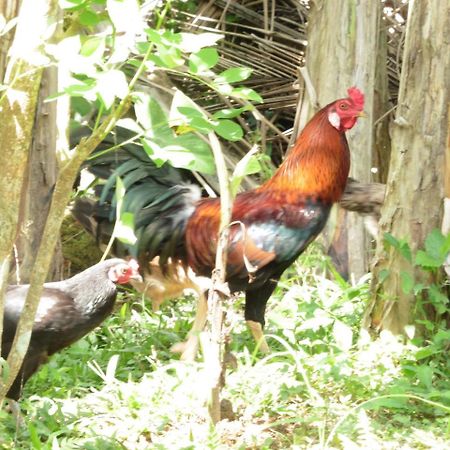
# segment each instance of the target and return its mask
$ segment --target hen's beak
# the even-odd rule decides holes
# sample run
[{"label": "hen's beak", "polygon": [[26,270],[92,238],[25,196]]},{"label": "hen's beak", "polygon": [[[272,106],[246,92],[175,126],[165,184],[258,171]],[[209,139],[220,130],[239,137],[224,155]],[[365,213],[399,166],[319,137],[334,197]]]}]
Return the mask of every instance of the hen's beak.
[{"label": "hen's beak", "polygon": [[357,117],[362,118],[368,118],[368,115],[363,111],[362,111],[358,113]]},{"label": "hen's beak", "polygon": [[135,280],[139,282],[143,282],[143,278],[142,277],[139,273],[138,271],[133,271],[132,276],[131,274],[130,279]]}]

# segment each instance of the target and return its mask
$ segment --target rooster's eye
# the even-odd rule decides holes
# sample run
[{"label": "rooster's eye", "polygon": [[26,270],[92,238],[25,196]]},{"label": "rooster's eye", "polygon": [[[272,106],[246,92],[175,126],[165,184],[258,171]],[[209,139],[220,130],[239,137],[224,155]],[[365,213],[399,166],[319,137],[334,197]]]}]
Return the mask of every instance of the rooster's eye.
[{"label": "rooster's eye", "polygon": [[339,108],[343,110],[347,110],[348,108],[348,104],[344,103],[341,103],[339,106]]}]

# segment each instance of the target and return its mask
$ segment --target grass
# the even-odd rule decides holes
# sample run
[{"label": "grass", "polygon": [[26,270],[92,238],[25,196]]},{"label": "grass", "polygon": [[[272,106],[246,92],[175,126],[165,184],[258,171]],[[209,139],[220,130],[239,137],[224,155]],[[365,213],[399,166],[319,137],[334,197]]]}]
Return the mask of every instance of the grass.
[{"label": "grass", "polygon": [[168,349],[171,345],[185,337],[194,313],[194,302],[190,299],[169,303],[159,313],[152,313],[138,295],[131,293],[123,295],[127,302],[97,331],[54,357],[27,384],[21,408],[26,412],[26,427],[16,430],[10,415],[0,411],[0,448],[7,449],[251,449],[450,449],[449,431],[450,393],[448,364],[444,355],[425,360],[417,358],[418,348],[409,342],[403,342],[385,332],[375,342],[360,326],[368,295],[368,279],[352,286],[338,277],[333,280],[323,277],[330,264],[314,248],[285,275],[268,306],[266,333],[272,352],[266,356],[259,355],[242,318],[242,300],[229,305],[227,320],[232,329],[231,351],[235,358],[234,368],[229,369],[222,395],[227,419],[220,422],[215,429],[210,425],[206,406],[209,380],[201,360],[192,364],[181,363]]}]

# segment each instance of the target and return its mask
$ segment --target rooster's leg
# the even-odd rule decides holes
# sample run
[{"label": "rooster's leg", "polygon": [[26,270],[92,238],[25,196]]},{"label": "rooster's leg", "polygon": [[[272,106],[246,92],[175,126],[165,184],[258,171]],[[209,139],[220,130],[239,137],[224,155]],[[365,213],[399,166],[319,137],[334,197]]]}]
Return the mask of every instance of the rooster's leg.
[{"label": "rooster's leg", "polygon": [[246,322],[256,342],[259,346],[260,351],[264,353],[269,353],[270,349],[264,337],[263,330],[265,322],[265,311],[267,302],[276,287],[279,277],[273,277],[267,281],[267,282],[255,289],[246,291],[245,312],[245,316]]},{"label": "rooster's leg", "polygon": [[180,359],[186,361],[194,361],[198,351],[199,343],[199,335],[206,325],[208,307],[207,306],[207,301],[204,292],[199,291],[197,309],[195,319],[187,340],[176,344],[171,347],[171,352],[181,353]]},{"label": "rooster's leg", "polygon": [[250,330],[261,352],[266,354],[270,352],[270,349],[268,345],[264,336],[262,325],[261,323],[255,321],[249,320],[246,321],[248,327]]}]

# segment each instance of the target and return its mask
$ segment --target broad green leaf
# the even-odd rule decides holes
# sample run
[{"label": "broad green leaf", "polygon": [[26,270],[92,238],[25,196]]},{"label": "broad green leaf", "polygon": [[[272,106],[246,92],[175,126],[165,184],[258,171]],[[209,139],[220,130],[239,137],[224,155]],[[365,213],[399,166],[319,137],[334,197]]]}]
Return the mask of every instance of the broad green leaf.
[{"label": "broad green leaf", "polygon": [[434,228],[426,238],[425,243],[425,249],[429,256],[436,259],[440,261],[442,264],[448,250],[446,247],[446,237],[444,237],[440,230]]},{"label": "broad green leaf", "polygon": [[86,8],[79,16],[79,20],[82,25],[92,27],[97,25],[101,22],[102,18],[99,14],[87,9]]},{"label": "broad green leaf", "polygon": [[84,116],[88,114],[88,113],[92,111],[92,104],[82,97],[80,96],[74,96],[71,100],[71,109],[76,112],[82,116]]},{"label": "broad green leaf", "polygon": [[213,124],[213,127],[216,133],[225,139],[233,142],[242,139],[244,134],[243,130],[240,125],[235,122],[231,120],[225,119],[219,119],[217,124]]},{"label": "broad green leaf", "polygon": [[411,293],[414,287],[414,280],[411,274],[405,271],[401,271],[400,273],[401,283],[401,288],[404,294],[408,294]]},{"label": "broad green leaf", "polygon": [[176,109],[185,117],[187,123],[188,122],[195,118],[203,118],[207,117],[205,115],[200,109],[196,108],[189,107],[183,106],[181,106]]},{"label": "broad green leaf", "polygon": [[400,245],[399,241],[391,234],[387,232],[383,235],[384,242],[393,247],[398,249]]},{"label": "broad green leaf", "polygon": [[417,377],[422,384],[428,389],[432,389],[432,383],[434,372],[433,368],[427,365],[419,365],[418,367],[417,365],[416,373]]},{"label": "broad green leaf", "polygon": [[59,4],[60,8],[65,9],[69,9],[76,8],[84,4],[86,0],[59,0]]},{"label": "broad green leaf", "polygon": [[193,53],[197,52],[203,48],[215,46],[218,41],[224,37],[224,35],[216,33],[210,33],[208,32],[195,34],[191,33],[185,33],[183,32],[179,34],[181,38],[179,45],[181,50],[187,53]]},{"label": "broad green leaf", "polygon": [[0,16],[0,36],[4,35],[7,33],[15,27],[18,21],[18,17],[13,18],[7,22],[5,18],[1,13]]},{"label": "broad green leaf", "polygon": [[233,89],[230,95],[237,98],[253,101],[260,103],[264,103],[262,98],[257,92],[252,89],[244,87],[240,87],[242,88],[237,88]]},{"label": "broad green leaf", "polygon": [[184,64],[185,61],[182,55],[180,50],[175,47],[167,47],[162,45],[158,45],[156,54],[151,55],[150,59],[158,65],[167,68],[173,69],[180,66]]},{"label": "broad green leaf", "polygon": [[427,253],[421,250],[419,250],[416,255],[415,262],[418,266],[419,265],[424,268],[431,268],[429,269],[441,267],[440,266],[442,265],[443,261],[439,261],[434,258]]},{"label": "broad green leaf", "polygon": [[82,56],[89,57],[93,58],[97,60],[101,58],[104,52],[105,48],[105,37],[92,37],[84,41],[81,47],[80,53]]},{"label": "broad green leaf", "polygon": [[402,240],[400,243],[399,253],[408,261],[412,263],[412,253],[409,245],[406,241]]},{"label": "broad green leaf", "polygon": [[259,172],[262,169],[255,154],[257,149],[256,147],[249,151],[237,164],[234,170],[231,178],[230,187],[233,196],[237,194],[238,189],[243,178],[248,175]]},{"label": "broad green leaf", "polygon": [[428,293],[430,301],[436,310],[438,314],[444,314],[447,310],[447,306],[449,302],[447,295],[443,294],[438,286],[433,283],[429,288]]},{"label": "broad green leaf", "polygon": [[233,83],[242,81],[248,79],[252,73],[252,69],[244,67],[236,67],[225,70],[221,73],[215,78],[214,82],[218,84],[227,83]]},{"label": "broad green leaf", "polygon": [[417,360],[419,360],[427,358],[430,356],[431,356],[436,353],[436,348],[431,346],[427,346],[427,347],[420,348],[416,353],[415,356]]},{"label": "broad green leaf", "polygon": [[173,138],[174,134],[169,126],[167,116],[158,103],[152,98],[146,94],[142,93],[136,93],[134,107],[135,112],[138,123],[144,128],[147,138],[154,139],[169,140]]},{"label": "broad green leaf", "polygon": [[406,409],[409,407],[407,398],[374,398],[373,400],[363,405],[363,408],[369,410],[383,408],[389,408]]},{"label": "broad green leaf", "polygon": [[190,126],[196,130],[197,131],[203,134],[207,134],[213,130],[214,126],[207,120],[203,118],[199,117],[195,117],[189,121]]},{"label": "broad green leaf", "polygon": [[381,283],[382,283],[389,277],[390,273],[391,272],[387,269],[382,269],[379,273],[378,277],[380,282]]},{"label": "broad green leaf", "polygon": [[144,148],[151,159],[159,166],[168,161],[171,165],[175,167],[197,171],[210,174],[214,173],[215,167],[209,146],[193,134],[184,134],[173,139],[171,143],[163,146],[159,143],[148,139],[143,140]]},{"label": "broad green leaf", "polygon": [[96,81],[92,79],[86,79],[82,81],[76,79],[72,79],[73,84],[71,84],[65,87],[64,91],[71,96],[82,96],[86,99],[92,101],[96,101]]},{"label": "broad green leaf", "polygon": [[218,51],[214,48],[204,48],[195,53],[191,54],[189,58],[189,69],[191,73],[198,74],[208,72],[208,70],[216,65],[219,59]]},{"label": "broad green leaf", "polygon": [[140,12],[139,5],[137,0],[107,0],[106,4],[108,13],[116,32],[125,32],[133,35],[142,31],[143,27],[143,21]]},{"label": "broad green leaf", "polygon": [[98,93],[106,109],[109,109],[113,104],[116,97],[123,99],[128,93],[128,86],[126,78],[124,73],[118,70],[111,70],[111,71],[99,73],[97,77],[97,85]]},{"label": "broad green leaf", "polygon": [[231,119],[239,116],[243,112],[247,111],[252,110],[254,109],[252,105],[246,105],[246,106],[239,108],[221,109],[223,110],[218,111],[211,116],[215,119]]},{"label": "broad green leaf", "polygon": [[349,326],[338,320],[335,320],[333,327],[333,336],[335,340],[338,347],[344,351],[348,351],[352,347],[353,339],[353,334],[352,330]]},{"label": "broad green leaf", "polygon": [[137,238],[134,232],[134,214],[130,212],[123,212],[120,217],[120,219],[116,222],[114,230],[115,237],[125,244],[132,245],[136,244]]},{"label": "broad green leaf", "polygon": [[169,120],[170,126],[178,126],[182,125],[189,124],[192,119],[199,117],[206,119],[206,115],[204,113],[195,102],[194,102],[180,90],[176,90],[171,104],[169,115]]}]

